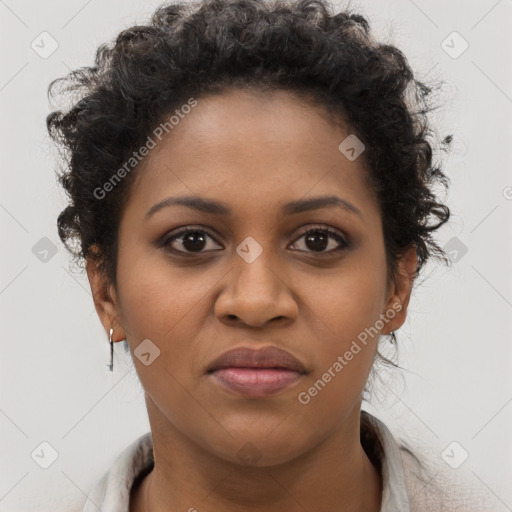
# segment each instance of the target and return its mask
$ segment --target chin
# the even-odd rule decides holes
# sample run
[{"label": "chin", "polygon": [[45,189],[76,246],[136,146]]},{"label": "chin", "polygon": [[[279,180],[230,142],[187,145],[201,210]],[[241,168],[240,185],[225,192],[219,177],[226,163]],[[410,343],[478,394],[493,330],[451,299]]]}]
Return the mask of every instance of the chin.
[{"label": "chin", "polygon": [[250,467],[269,467],[287,463],[313,448],[314,443],[309,446],[306,441],[297,435],[297,430],[291,431],[284,429],[278,435],[276,431],[268,434],[271,430],[262,432],[261,430],[254,431],[246,430],[243,434],[239,432],[225,443],[207,442],[209,450],[216,456],[232,463]]}]

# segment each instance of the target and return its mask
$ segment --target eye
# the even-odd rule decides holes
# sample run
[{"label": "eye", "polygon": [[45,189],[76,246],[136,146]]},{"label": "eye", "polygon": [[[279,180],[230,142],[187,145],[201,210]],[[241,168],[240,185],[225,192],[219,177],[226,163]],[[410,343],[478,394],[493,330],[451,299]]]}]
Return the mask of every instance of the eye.
[{"label": "eye", "polygon": [[[299,240],[304,237],[304,241],[308,249],[313,252],[331,254],[350,248],[351,246],[350,242],[342,235],[338,232],[325,227],[313,227],[302,232],[300,237],[296,240]],[[334,240],[338,243],[338,247],[330,250],[326,250],[329,246],[329,239]],[[294,245],[298,242],[296,241]]]},{"label": "eye", "polygon": [[215,240],[207,232],[198,228],[188,227],[169,237],[165,238],[162,243],[164,247],[177,252],[186,253],[196,253],[205,252],[202,250],[208,247],[208,239]]},{"label": "eye", "polygon": [[[320,226],[303,230],[300,237],[291,246],[297,245],[297,241],[303,238],[306,246],[306,250],[298,249],[302,252],[312,252],[320,254],[333,254],[351,247],[350,242],[341,234],[329,228]],[[161,243],[161,246],[170,251],[186,254],[208,252],[212,250],[217,250],[210,242],[210,248],[208,241],[210,240],[216,243],[214,238],[210,235],[204,229],[192,227],[187,227],[171,236],[165,237]],[[329,249],[329,240],[333,240],[337,243],[338,247],[334,243],[334,248]],[[220,244],[216,244],[221,248]]]}]

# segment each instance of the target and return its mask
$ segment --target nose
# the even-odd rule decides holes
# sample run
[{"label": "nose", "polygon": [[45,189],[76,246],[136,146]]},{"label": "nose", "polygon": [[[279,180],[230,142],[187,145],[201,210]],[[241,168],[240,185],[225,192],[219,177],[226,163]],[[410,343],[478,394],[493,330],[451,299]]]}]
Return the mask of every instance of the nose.
[{"label": "nose", "polygon": [[215,303],[215,314],[221,322],[231,325],[239,324],[254,327],[262,327],[271,322],[279,322],[283,326],[296,320],[298,313],[298,305],[289,286],[290,276],[279,266],[271,263],[266,256],[265,250],[257,259],[249,263],[235,253],[235,260],[232,269],[227,275],[224,282],[224,286]]}]

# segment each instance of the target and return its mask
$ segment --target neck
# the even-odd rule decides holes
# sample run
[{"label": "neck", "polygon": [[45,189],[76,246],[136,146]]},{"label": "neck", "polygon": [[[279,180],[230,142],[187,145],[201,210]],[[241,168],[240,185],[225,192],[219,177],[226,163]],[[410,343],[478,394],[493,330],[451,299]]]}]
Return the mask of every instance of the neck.
[{"label": "neck", "polygon": [[349,422],[313,449],[286,463],[265,467],[247,467],[221,459],[194,443],[166,422],[166,430],[162,429],[162,422],[153,420],[151,425],[155,463],[153,470],[132,491],[130,502],[130,512],[171,512],[177,510],[204,512],[232,512],[242,510],[249,512],[275,512],[285,510],[292,512],[302,512],[306,510],[352,512],[379,512],[381,504],[382,486],[380,474],[369,460],[360,443],[360,418],[358,409]]}]

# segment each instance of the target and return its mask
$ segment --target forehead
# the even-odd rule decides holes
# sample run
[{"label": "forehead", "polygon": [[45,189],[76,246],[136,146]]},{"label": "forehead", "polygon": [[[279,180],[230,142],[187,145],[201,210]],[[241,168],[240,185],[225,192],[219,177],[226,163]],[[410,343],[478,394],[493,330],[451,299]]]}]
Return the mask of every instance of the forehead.
[{"label": "forehead", "polygon": [[352,132],[340,122],[335,123],[331,113],[303,97],[287,91],[276,91],[271,94],[258,91],[236,89],[228,92],[196,98],[197,105],[179,117],[179,121],[160,140],[153,136],[156,145],[145,158],[138,172],[129,207],[148,208],[167,196],[186,195],[198,195],[216,198],[242,208],[255,199],[261,208],[312,196],[335,194],[360,204],[363,211],[377,213],[376,201],[367,184],[367,170],[364,158],[348,159],[338,147]]}]

